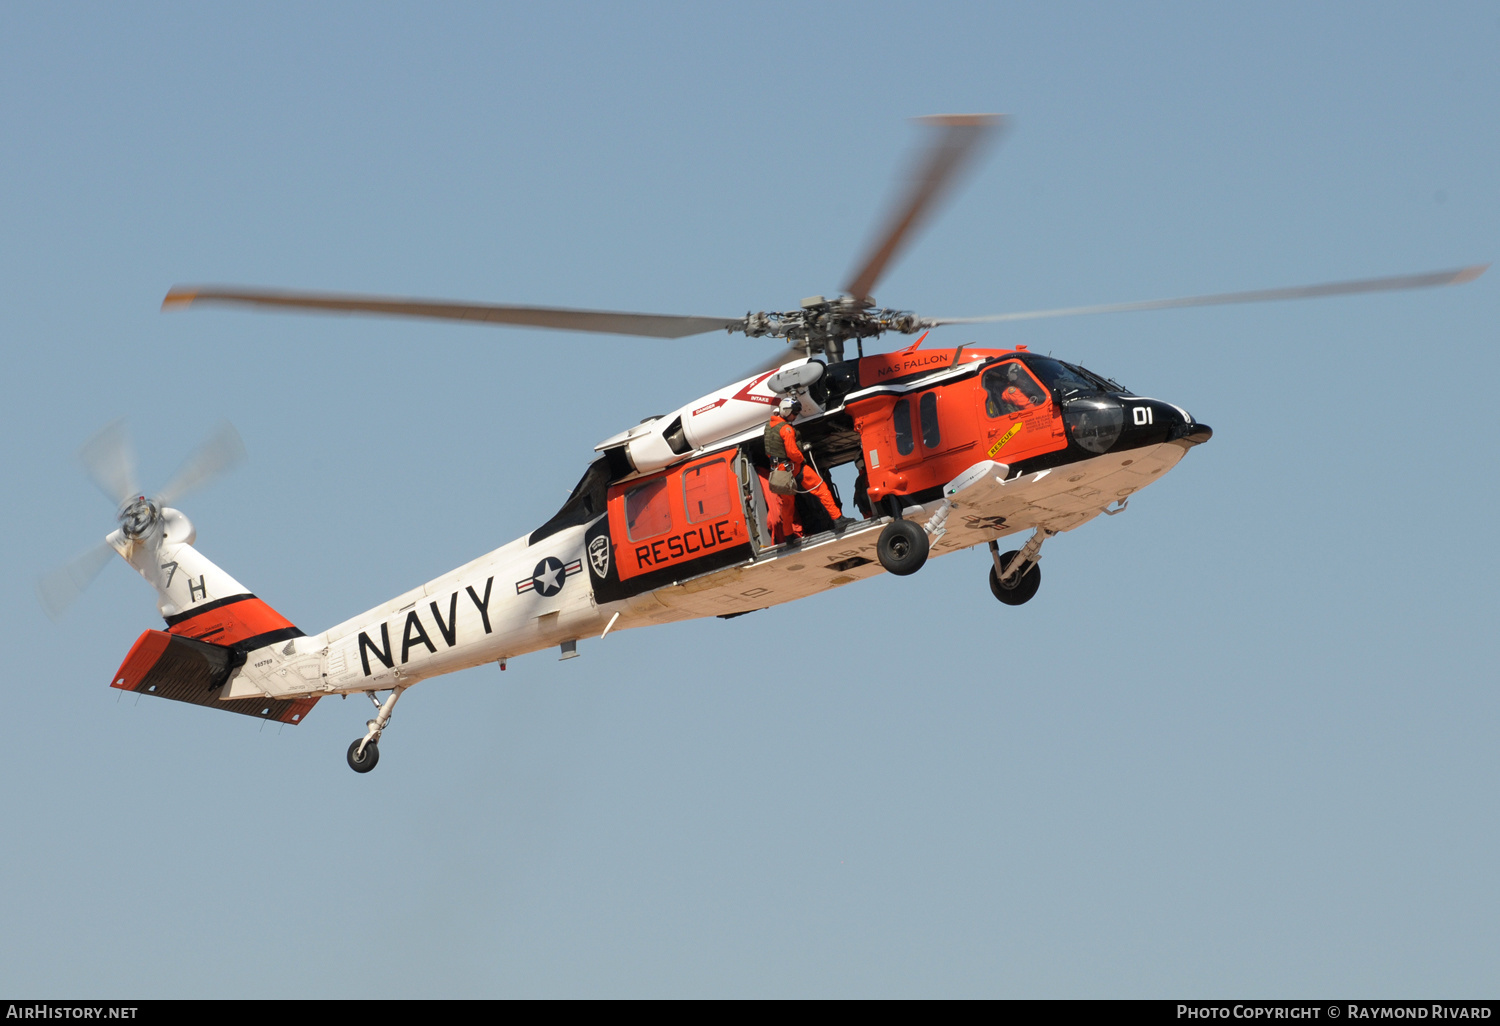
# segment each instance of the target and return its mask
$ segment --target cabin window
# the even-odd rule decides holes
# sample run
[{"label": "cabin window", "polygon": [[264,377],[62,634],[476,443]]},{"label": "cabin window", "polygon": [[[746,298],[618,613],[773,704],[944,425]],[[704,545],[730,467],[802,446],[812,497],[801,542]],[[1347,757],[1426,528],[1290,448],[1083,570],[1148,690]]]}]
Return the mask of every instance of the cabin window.
[{"label": "cabin window", "polygon": [[689,468],[683,475],[684,503],[688,522],[693,523],[720,518],[730,514],[734,497],[734,486],[727,461],[721,459]]},{"label": "cabin window", "polygon": [[892,420],[895,432],[895,441],[898,454],[903,455],[910,455],[914,449],[914,442],[910,407],[908,399],[901,399],[895,404],[892,414]]},{"label": "cabin window", "polygon": [[635,541],[656,536],[670,529],[672,523],[669,505],[666,478],[658,478],[631,490],[626,494],[624,503],[627,532],[630,540]]},{"label": "cabin window", "polygon": [[1044,405],[1049,395],[1018,361],[1007,361],[985,371],[982,377],[982,384],[987,394],[986,413],[991,417],[1017,413]]},{"label": "cabin window", "polygon": [[929,450],[935,450],[940,446],[941,440],[937,409],[937,402],[938,398],[936,392],[927,392],[920,397],[919,404],[919,420],[922,433],[923,446]]}]

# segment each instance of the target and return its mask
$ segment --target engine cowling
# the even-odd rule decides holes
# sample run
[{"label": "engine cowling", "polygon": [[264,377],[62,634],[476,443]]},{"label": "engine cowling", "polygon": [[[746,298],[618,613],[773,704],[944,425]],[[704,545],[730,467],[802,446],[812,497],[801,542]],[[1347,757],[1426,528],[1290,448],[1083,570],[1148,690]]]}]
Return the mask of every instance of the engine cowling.
[{"label": "engine cowling", "polygon": [[[741,380],[691,402],[668,415],[654,418],[599,443],[595,448],[599,452],[621,448],[636,472],[646,473],[669,466],[691,454],[767,422],[780,395],[771,386],[772,380],[789,390],[798,390],[807,416],[823,412],[804,390],[822,375],[823,366],[820,362],[801,359],[774,370]],[[818,368],[816,373],[800,369],[809,366]]]}]

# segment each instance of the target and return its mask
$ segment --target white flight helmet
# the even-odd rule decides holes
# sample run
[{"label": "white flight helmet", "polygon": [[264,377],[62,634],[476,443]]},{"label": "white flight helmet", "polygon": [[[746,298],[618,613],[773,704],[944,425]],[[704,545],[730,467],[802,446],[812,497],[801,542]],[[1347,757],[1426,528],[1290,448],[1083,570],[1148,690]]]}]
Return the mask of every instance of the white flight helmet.
[{"label": "white flight helmet", "polygon": [[790,421],[801,412],[802,407],[800,401],[796,398],[792,396],[784,396],[777,405],[777,412],[786,420]]}]

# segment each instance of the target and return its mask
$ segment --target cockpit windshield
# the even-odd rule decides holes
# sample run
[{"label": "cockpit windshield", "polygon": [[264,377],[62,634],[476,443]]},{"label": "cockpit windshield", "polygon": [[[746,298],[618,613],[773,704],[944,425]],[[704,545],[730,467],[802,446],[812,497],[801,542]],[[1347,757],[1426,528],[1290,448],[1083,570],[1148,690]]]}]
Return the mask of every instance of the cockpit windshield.
[{"label": "cockpit windshield", "polygon": [[1056,391],[1064,398],[1074,395],[1107,392],[1125,392],[1124,387],[1114,381],[1091,372],[1084,368],[1048,357],[1031,354],[1026,354],[1022,357],[1026,363],[1048,387]]},{"label": "cockpit windshield", "polygon": [[1096,382],[1102,390],[1111,392],[1128,393],[1128,389],[1113,379],[1098,374],[1078,365],[1068,365],[1075,371]]}]

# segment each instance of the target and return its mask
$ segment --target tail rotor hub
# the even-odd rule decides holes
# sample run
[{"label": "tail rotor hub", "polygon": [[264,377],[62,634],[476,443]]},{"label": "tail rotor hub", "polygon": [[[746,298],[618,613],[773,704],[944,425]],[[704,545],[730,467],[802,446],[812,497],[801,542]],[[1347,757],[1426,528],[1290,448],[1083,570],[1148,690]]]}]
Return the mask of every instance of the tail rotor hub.
[{"label": "tail rotor hub", "polygon": [[161,519],[160,509],[154,501],[143,496],[138,496],[126,505],[118,515],[118,521],[125,536],[134,540],[138,540],[146,536]]}]

